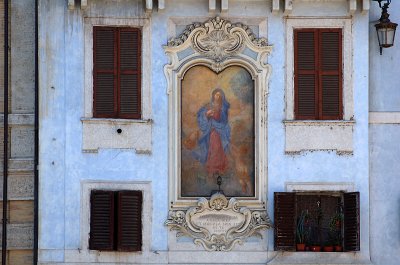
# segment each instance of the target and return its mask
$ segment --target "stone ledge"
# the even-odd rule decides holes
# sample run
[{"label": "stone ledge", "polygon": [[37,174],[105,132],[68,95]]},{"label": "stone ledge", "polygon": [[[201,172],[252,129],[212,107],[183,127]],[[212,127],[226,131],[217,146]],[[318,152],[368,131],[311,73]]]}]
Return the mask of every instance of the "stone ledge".
[{"label": "stone ledge", "polygon": [[347,154],[351,155],[353,151],[353,133],[355,122],[353,121],[314,121],[292,120],[283,121],[285,128],[285,153],[292,155],[298,154],[302,151],[336,151],[339,155]]}]

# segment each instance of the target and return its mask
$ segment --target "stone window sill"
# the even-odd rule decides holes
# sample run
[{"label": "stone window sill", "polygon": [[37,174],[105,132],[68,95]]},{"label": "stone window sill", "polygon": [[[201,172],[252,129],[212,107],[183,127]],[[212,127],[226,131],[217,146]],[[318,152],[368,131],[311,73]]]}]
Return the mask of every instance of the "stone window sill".
[{"label": "stone window sill", "polygon": [[151,150],[152,126],[152,120],[139,120],[123,119],[89,118],[82,118],[81,120],[83,128],[82,133],[82,146],[83,152],[98,152],[98,149],[133,149],[136,153],[143,154],[150,154]]},{"label": "stone window sill", "polygon": [[340,121],[302,120],[287,120],[283,121],[285,128],[285,154],[298,154],[304,151],[320,151],[331,150],[335,151],[339,154],[353,154],[353,133],[355,121],[351,120]]}]

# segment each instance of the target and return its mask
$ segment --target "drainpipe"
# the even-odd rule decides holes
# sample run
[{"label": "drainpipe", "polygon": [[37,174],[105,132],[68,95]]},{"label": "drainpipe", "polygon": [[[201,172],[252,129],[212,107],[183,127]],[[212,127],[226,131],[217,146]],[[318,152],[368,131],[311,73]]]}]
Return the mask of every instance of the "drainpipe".
[{"label": "drainpipe", "polygon": [[4,129],[4,142],[3,171],[3,208],[2,231],[2,264],[6,264],[7,252],[7,215],[8,197],[7,193],[8,183],[8,132],[9,128],[8,121],[8,40],[8,26],[9,19],[8,15],[9,5],[8,0],[4,0],[4,109],[3,113]]},{"label": "drainpipe", "polygon": [[38,261],[38,226],[39,194],[39,176],[38,172],[39,158],[39,100],[39,69],[38,64],[39,60],[38,41],[38,0],[35,0],[35,98],[34,129],[35,133],[34,146],[34,204],[34,235],[33,264],[37,265]]}]

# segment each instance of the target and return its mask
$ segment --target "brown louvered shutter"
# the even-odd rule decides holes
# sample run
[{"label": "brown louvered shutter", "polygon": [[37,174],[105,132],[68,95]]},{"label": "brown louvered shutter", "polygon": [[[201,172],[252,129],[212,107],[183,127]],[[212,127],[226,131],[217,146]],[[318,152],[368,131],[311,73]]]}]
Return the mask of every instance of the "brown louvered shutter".
[{"label": "brown louvered shutter", "polygon": [[121,28],[119,31],[119,94],[119,116],[123,118],[128,118],[141,119],[141,31],[137,28]]},{"label": "brown louvered shutter", "polygon": [[318,81],[317,68],[318,70],[317,59],[318,44],[317,37],[317,30],[313,29],[298,29],[294,31],[294,72],[295,94],[295,113],[296,119],[317,119],[318,102],[317,85]]},{"label": "brown louvered shutter", "polygon": [[119,191],[118,194],[118,231],[117,250],[122,251],[141,251],[142,243],[142,191]]},{"label": "brown louvered shutter", "polygon": [[342,41],[342,33],[341,29],[319,29],[320,65],[319,77],[320,95],[319,102],[321,102],[319,106],[320,119],[329,120],[342,119]]},{"label": "brown louvered shutter", "polygon": [[89,249],[96,250],[113,250],[114,246],[114,192],[110,191],[94,190],[91,193],[90,233]]},{"label": "brown louvered shutter", "polygon": [[296,200],[295,193],[287,192],[274,192],[274,209],[275,243],[275,250],[295,250],[296,244],[296,227],[295,218]]},{"label": "brown louvered shutter", "polygon": [[344,193],[344,251],[360,251],[360,197],[359,192],[353,192],[351,193]]},{"label": "brown louvered shutter", "polygon": [[93,89],[94,90],[93,95],[94,98],[93,103],[93,107],[94,117],[99,118],[115,117],[117,112],[117,103],[116,99],[117,87],[117,52],[116,37],[117,32],[115,28],[109,27],[94,27],[93,30],[94,37],[93,42],[93,52],[94,56],[93,61],[93,80],[94,84]]}]

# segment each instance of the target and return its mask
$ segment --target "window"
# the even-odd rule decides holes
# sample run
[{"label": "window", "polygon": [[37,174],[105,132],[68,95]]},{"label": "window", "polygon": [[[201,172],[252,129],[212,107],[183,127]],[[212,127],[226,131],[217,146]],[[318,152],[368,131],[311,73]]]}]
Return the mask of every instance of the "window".
[{"label": "window", "polygon": [[93,92],[93,116],[96,118],[118,118],[141,119],[141,30],[138,28],[116,27],[93,27]]},{"label": "window", "polygon": [[343,116],[342,89],[342,29],[336,29],[323,28],[319,29],[294,29],[294,79],[295,101],[294,107],[296,120],[341,120]]},{"label": "window", "polygon": [[96,190],[91,190],[90,230],[89,249],[94,250],[121,251],[141,251],[142,245],[142,191],[118,191]]},{"label": "window", "polygon": [[360,250],[360,215],[359,192],[341,193],[331,193],[277,192],[274,195],[275,231],[275,250],[285,250],[292,251],[296,250],[296,243],[299,243],[298,232],[297,230],[301,216],[306,216],[306,221],[304,226],[305,236],[305,242],[307,246],[317,245],[320,246],[325,246],[333,244],[341,246],[344,251],[356,251]]}]

